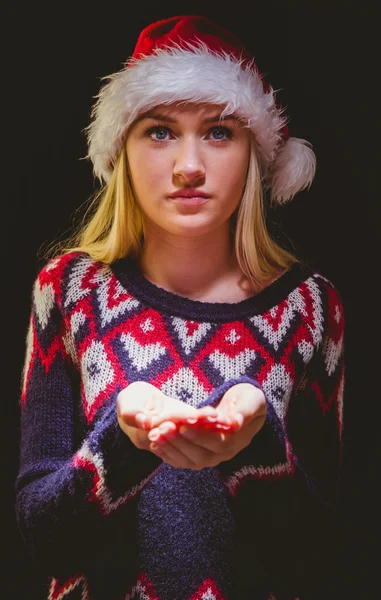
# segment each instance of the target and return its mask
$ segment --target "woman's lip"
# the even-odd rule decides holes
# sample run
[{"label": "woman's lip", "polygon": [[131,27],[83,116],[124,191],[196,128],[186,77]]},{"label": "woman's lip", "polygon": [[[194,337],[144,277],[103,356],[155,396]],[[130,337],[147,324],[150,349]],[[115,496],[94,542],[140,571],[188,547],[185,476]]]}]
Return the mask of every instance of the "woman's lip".
[{"label": "woman's lip", "polygon": [[199,189],[195,188],[183,188],[185,189],[180,189],[176,191],[171,194],[170,195],[171,198],[180,197],[201,197],[208,198],[211,196],[210,195],[203,191]]},{"label": "woman's lip", "polygon": [[182,204],[195,205],[203,204],[203,203],[207,202],[208,198],[204,197],[197,196],[191,197],[177,196],[170,199],[174,200],[172,201],[178,202]]}]

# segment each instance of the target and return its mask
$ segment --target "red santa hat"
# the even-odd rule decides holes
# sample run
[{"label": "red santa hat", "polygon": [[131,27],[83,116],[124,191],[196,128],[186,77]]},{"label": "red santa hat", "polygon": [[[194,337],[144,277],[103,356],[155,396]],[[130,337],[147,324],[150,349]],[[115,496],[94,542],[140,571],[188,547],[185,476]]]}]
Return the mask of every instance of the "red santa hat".
[{"label": "red santa hat", "polygon": [[316,158],[309,142],[303,139],[290,137],[283,110],[277,106],[274,92],[257,68],[253,57],[234,35],[205,17],[185,15],[161,20],[147,26],[140,34],[133,54],[126,62],[122,70],[103,78],[108,81],[102,88],[92,109],[91,123],[86,129],[88,144],[88,156],[93,164],[94,175],[105,182],[109,181],[126,133],[138,116],[158,105],[186,101],[218,104],[223,106],[222,115],[235,114],[254,133],[263,179],[270,192],[271,201],[275,204],[282,204],[289,200],[299,191],[311,185],[316,169]]}]

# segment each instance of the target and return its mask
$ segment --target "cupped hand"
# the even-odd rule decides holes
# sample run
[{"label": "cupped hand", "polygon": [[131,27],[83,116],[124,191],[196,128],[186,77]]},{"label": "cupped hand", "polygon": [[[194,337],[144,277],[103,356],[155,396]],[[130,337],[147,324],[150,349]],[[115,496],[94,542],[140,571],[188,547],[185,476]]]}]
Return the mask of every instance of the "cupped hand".
[{"label": "cupped hand", "polygon": [[130,384],[118,394],[116,405],[118,423],[122,430],[138,448],[149,450],[151,442],[148,438],[148,432],[162,424],[166,424],[169,429],[176,429],[176,424],[185,423],[189,418],[197,421],[217,418],[217,410],[210,406],[199,409],[194,408],[175,398],[170,397],[154,386],[144,381],[138,381]]},{"label": "cupped hand", "polygon": [[151,443],[150,449],[170,465],[177,468],[187,468],[198,470],[207,467],[213,467],[232,458],[248,445],[264,424],[266,417],[266,400],[263,392],[253,385],[248,383],[242,383],[231,387],[224,395],[217,406],[218,421],[230,423],[232,428],[227,431],[215,429],[211,430],[200,427],[198,423],[187,426],[164,422],[158,427],[154,427],[148,434],[148,439]]}]

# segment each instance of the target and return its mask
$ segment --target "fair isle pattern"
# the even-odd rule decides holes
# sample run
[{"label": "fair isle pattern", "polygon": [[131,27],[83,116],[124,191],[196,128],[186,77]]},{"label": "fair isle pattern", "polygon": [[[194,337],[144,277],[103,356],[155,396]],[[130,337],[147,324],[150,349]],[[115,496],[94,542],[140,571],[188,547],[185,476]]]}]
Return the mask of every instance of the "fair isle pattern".
[{"label": "fair isle pattern", "polygon": [[[124,600],[157,600],[157,596],[149,582],[146,574],[140,574],[140,575],[136,583],[131,590],[126,596]],[[207,578],[190,600],[225,600],[213,581]],[[277,600],[276,594],[275,596],[271,591],[268,596],[267,600]],[[294,596],[291,600],[300,600],[299,597]]]},{"label": "fair isle pattern", "polygon": [[77,468],[82,468],[90,472],[93,477],[93,483],[92,494],[89,498],[89,502],[93,499],[99,502],[103,513],[108,514],[117,509],[121,505],[136,496],[139,492],[155,474],[155,471],[148,477],[142,480],[139,484],[132,487],[125,495],[120,497],[115,501],[112,500],[111,494],[107,487],[105,479],[105,470],[102,456],[91,452],[86,441],[80,450],[75,455],[72,465]]},{"label": "fair isle pattern", "polygon": [[[132,588],[131,592],[127,594],[125,600],[157,600],[157,597],[150,583],[149,582],[146,574],[141,574],[136,583]],[[190,600],[225,600],[213,581],[209,579],[206,579]]]},{"label": "fair isle pattern", "polygon": [[209,580],[204,581],[197,592],[192,596],[191,600],[224,600],[221,593],[218,589],[216,585],[212,580],[208,579]]},{"label": "fair isle pattern", "polygon": [[[27,390],[28,382],[30,380],[33,364],[38,356],[44,366],[46,371],[48,371],[56,355],[60,350],[60,332],[54,330],[54,334],[50,331],[48,336],[44,336],[44,331],[48,322],[52,320],[52,314],[54,306],[51,301],[54,297],[54,302],[60,290],[60,279],[65,269],[69,256],[59,259],[54,259],[47,264],[36,279],[33,287],[32,296],[32,307],[28,332],[27,337],[27,342],[26,357],[23,370],[24,376],[21,401],[25,402]],[[48,348],[43,348],[46,344],[45,339],[48,344]]]},{"label": "fair isle pattern", "polygon": [[86,578],[83,576],[76,576],[71,578],[63,583],[56,578],[52,578],[49,593],[48,600],[64,600],[75,590],[81,594],[78,597],[79,600],[91,600],[91,599],[88,593],[88,588]]},{"label": "fair isle pattern", "polygon": [[[170,324],[183,356],[191,357],[199,345],[203,351],[187,369],[175,363],[168,370],[169,377],[160,384],[163,391],[170,395],[182,387],[182,399],[191,398],[196,407],[205,399],[212,389],[203,372],[198,371],[198,365],[206,355],[209,364],[220,376],[220,382],[243,375],[261,361],[264,365],[258,375],[258,380],[275,407],[280,418],[284,420],[295,374],[292,364],[281,365],[275,361],[284,351],[284,344],[290,344],[289,336],[297,315],[303,315],[304,321],[295,333],[298,352],[305,364],[309,361],[315,348],[321,343],[323,322],[321,292],[318,284],[312,277],[281,303],[263,315],[258,315],[248,319],[258,336],[254,337],[243,323],[228,324],[220,329],[215,337],[210,337],[215,328],[209,323],[196,323],[173,317]],[[110,343],[118,344],[131,361],[137,373],[145,371],[162,357],[167,363],[178,358],[172,354],[171,341],[165,334],[165,323],[161,322],[155,314],[151,320],[146,310],[131,334],[127,322],[122,333],[118,319],[114,330],[109,331],[104,343],[96,338],[117,316],[127,319],[129,314],[141,304],[124,290],[112,275],[110,269],[104,266],[95,269],[94,262],[90,257],[83,257],[72,268],[68,282],[64,307],[73,307],[65,318],[69,320],[67,338],[74,340],[85,327],[90,328],[90,334],[81,346],[81,372],[83,376],[83,400],[85,412],[91,422],[95,412],[92,407],[99,407],[119,379],[113,367],[115,356]],[[41,286],[36,281],[35,298],[37,318],[41,328],[45,326],[54,303],[54,293],[52,284]],[[333,371],[341,352],[342,336],[337,340],[329,338],[325,352],[328,375]],[[96,285],[93,308],[85,300]],[[75,341],[70,345],[66,342],[66,351],[74,358]],[[335,306],[335,321],[340,327],[340,309]],[[57,260],[47,271],[52,272],[58,265]],[[28,363],[32,349],[28,349]],[[95,330],[98,323],[100,332]],[[209,346],[204,345],[209,338]],[[217,349],[211,351],[213,344]]]},{"label": "fair isle pattern", "polygon": [[236,497],[237,489],[244,483],[246,479],[251,479],[272,480],[284,477],[289,477],[293,475],[295,471],[294,458],[290,443],[286,439],[286,460],[277,464],[269,466],[257,465],[248,464],[237,470],[230,476],[225,478],[225,482],[232,496]]},{"label": "fair isle pattern", "polygon": [[[52,260],[39,273],[34,284],[22,379],[22,438],[21,465],[17,483],[18,520],[26,542],[45,556],[47,565],[57,552],[56,569],[64,568],[65,577],[52,579],[48,600],[92,600],[96,571],[81,570],[66,550],[72,542],[88,556],[95,552],[98,535],[104,536],[104,547],[119,554],[126,552],[125,563],[128,570],[132,558],[124,548],[128,535],[114,549],[108,538],[109,521],[123,534],[134,503],[142,504],[155,481],[164,482],[162,499],[154,506],[160,511],[160,501],[171,516],[172,472],[167,477],[164,463],[150,452],[140,452],[120,430],[115,413],[116,395],[133,381],[147,381],[166,394],[196,407],[217,403],[230,386],[245,381],[261,387],[266,397],[269,418],[257,438],[234,458],[211,470],[209,493],[215,493],[218,480],[239,513],[241,496],[256,490],[257,483],[290,482],[301,475],[308,489],[329,503],[335,495],[332,488],[340,458],[343,421],[344,373],[344,311],[338,292],[325,276],[298,266],[253,298],[234,305],[193,302],[162,290],[144,279],[130,260],[111,267],[76,252]],[[112,596],[112,580],[108,600],[170,600],[176,594],[157,580],[145,561],[133,565],[122,597],[120,589]],[[230,596],[216,564],[217,573],[184,583],[182,589],[190,590],[185,600],[225,600]],[[208,526],[200,540],[199,561],[208,549]],[[179,557],[189,554],[191,536],[184,536]],[[206,520],[218,514],[215,499]],[[197,471],[190,471],[194,482],[199,481]],[[179,499],[176,510],[182,512],[184,506]],[[134,556],[139,543],[132,538]],[[206,468],[199,473],[208,481]]]},{"label": "fair isle pattern", "polygon": [[141,572],[136,583],[132,588],[131,591],[127,594],[124,600],[158,600],[158,598],[147,578],[146,574],[142,573]]},{"label": "fair isle pattern", "polygon": [[26,348],[24,366],[23,364],[22,383],[21,398],[22,402],[25,402],[27,382],[30,376],[30,370],[32,366],[33,362],[33,353],[34,349],[33,336],[33,322],[31,317],[29,321],[26,338]]},{"label": "fair isle pattern", "polygon": [[304,364],[308,363],[311,359],[315,348],[321,343],[323,330],[324,320],[321,302],[321,292],[315,279],[311,278],[303,283],[282,302],[264,315],[256,316],[250,319],[268,343],[262,347],[272,349],[272,353],[266,356],[263,372],[258,378],[267,396],[271,401],[280,419],[284,422],[290,396],[293,390],[293,384],[295,377],[291,364],[283,364],[275,360],[286,353],[284,352],[286,345],[290,344],[289,333],[297,315],[303,315],[303,321],[296,332],[292,343],[297,349]]}]

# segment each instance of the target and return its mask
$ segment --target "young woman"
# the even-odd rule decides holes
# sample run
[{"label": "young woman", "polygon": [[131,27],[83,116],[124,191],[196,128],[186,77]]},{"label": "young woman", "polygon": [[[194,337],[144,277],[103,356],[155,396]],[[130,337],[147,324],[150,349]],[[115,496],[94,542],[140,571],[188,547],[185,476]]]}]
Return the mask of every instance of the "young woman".
[{"label": "young woman", "polygon": [[323,545],[335,515],[341,444],[344,379],[343,343],[344,319],[340,294],[328,279],[275,243],[265,226],[265,201],[282,204],[312,183],[316,159],[308,142],[290,137],[282,111],[276,104],[274,94],[239,39],[204,17],[178,16],[151,24],[141,32],[134,53],[121,71],[110,76],[99,93],[87,132],[94,173],[104,183],[85,222],[66,245],[57,247],[35,280],[23,378],[21,459],[17,484],[17,518],[25,543],[47,573],[46,597],[52,600],[154,600],[291,599],[329,598],[324,573],[332,567],[332,541]]}]

